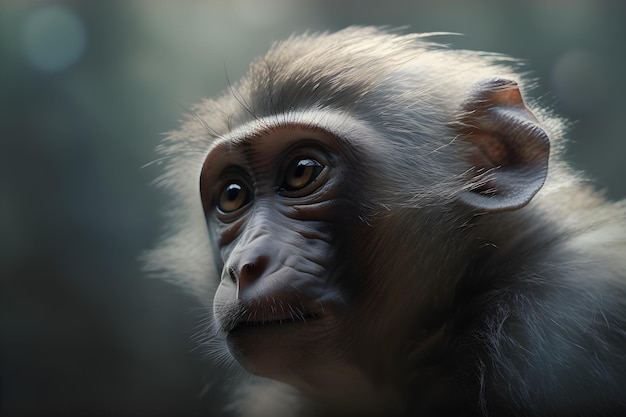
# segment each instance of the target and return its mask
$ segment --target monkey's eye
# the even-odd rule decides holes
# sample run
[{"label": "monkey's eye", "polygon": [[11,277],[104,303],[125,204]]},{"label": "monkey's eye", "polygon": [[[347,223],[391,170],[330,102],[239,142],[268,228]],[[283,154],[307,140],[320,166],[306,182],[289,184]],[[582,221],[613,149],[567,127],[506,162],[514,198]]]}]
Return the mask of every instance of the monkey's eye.
[{"label": "monkey's eye", "polygon": [[289,192],[301,190],[315,181],[323,170],[325,166],[316,160],[311,158],[296,158],[288,165],[285,174],[284,181],[280,188],[285,191]]},{"label": "monkey's eye", "polygon": [[217,203],[217,207],[219,211],[225,214],[232,213],[247,205],[251,200],[251,192],[243,183],[236,181],[230,181],[223,186],[220,192]]}]

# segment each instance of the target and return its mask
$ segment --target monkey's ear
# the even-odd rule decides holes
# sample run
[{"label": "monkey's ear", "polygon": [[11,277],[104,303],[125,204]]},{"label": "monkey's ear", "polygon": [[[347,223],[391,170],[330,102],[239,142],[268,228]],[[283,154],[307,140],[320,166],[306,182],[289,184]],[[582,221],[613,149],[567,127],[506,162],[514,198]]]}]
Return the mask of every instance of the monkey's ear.
[{"label": "monkey's ear", "polygon": [[465,107],[461,122],[460,134],[470,145],[466,158],[472,167],[467,173],[467,184],[458,197],[464,203],[480,210],[492,212],[518,209],[526,205],[543,185],[547,175],[550,144],[548,137],[533,114],[525,105],[516,82],[502,79],[490,79],[479,83],[475,86]]}]

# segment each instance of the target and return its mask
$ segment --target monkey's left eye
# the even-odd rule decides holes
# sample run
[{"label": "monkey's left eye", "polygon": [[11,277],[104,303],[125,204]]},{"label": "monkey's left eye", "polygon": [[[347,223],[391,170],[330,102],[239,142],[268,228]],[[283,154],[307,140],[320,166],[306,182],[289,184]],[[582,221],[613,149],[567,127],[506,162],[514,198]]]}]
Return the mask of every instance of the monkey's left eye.
[{"label": "monkey's left eye", "polygon": [[284,191],[291,192],[300,190],[306,187],[316,181],[322,171],[324,170],[325,166],[316,160],[311,158],[296,158],[287,166],[283,183],[280,188]]}]

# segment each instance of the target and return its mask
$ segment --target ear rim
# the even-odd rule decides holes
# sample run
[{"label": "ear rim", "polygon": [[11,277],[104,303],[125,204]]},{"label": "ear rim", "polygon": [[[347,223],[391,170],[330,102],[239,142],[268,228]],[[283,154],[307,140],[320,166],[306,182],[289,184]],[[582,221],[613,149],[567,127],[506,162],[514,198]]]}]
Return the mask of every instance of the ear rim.
[{"label": "ear rim", "polygon": [[464,157],[471,167],[464,173],[466,182],[457,197],[460,202],[480,211],[497,212],[517,210],[527,205],[542,187],[547,177],[550,148],[550,142],[547,134],[540,126],[536,117],[524,103],[517,83],[511,80],[501,79],[486,79],[473,86],[469,98],[463,107],[463,113],[459,120],[461,126],[457,131],[463,141],[470,145]]}]

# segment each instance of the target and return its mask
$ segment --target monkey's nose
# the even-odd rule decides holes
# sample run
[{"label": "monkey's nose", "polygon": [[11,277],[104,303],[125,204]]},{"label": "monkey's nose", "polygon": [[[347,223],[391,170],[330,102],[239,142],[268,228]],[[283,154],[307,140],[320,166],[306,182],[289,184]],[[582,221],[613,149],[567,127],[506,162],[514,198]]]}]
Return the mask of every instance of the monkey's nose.
[{"label": "monkey's nose", "polygon": [[268,256],[258,256],[251,261],[243,262],[240,267],[236,278],[238,293],[241,294],[259,280],[264,273],[269,262]]}]

